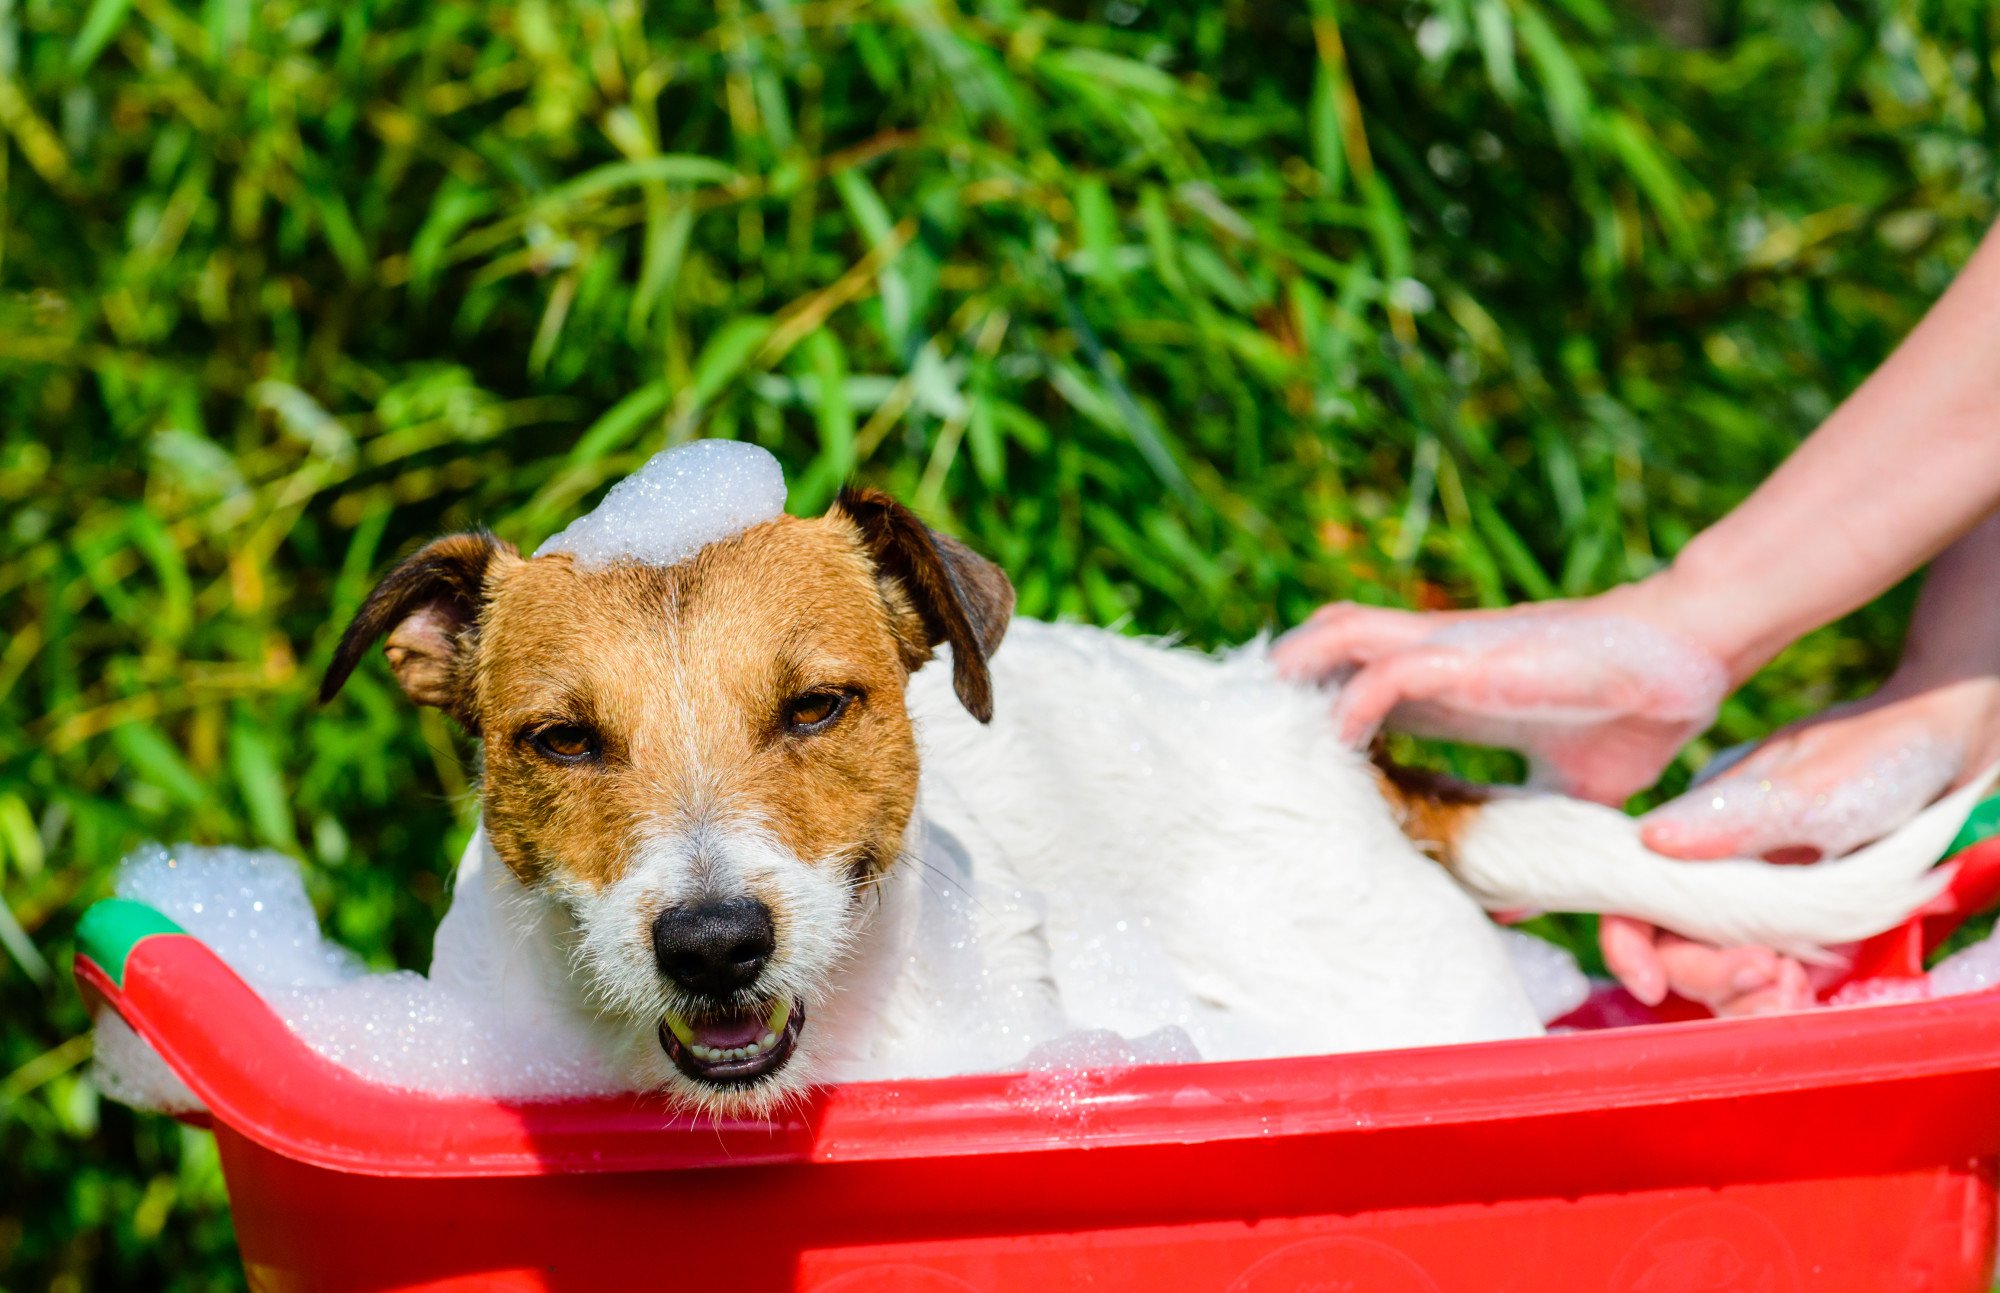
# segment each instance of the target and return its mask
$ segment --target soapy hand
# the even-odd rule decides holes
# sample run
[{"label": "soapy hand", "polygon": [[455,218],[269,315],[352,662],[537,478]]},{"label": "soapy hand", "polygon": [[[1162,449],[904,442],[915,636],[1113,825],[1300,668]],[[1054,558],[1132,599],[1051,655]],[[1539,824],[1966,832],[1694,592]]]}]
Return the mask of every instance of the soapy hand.
[{"label": "soapy hand", "polygon": [[1336,702],[1335,720],[1343,740],[1362,745],[1384,724],[1413,733],[1518,749],[1530,758],[1535,784],[1614,805],[1651,783],[1686,741],[1709,725],[1731,682],[1725,667],[1700,647],[1636,613],[1637,605],[1621,590],[1585,601],[1548,603],[1506,611],[1415,613],[1341,604],[1325,607],[1275,645],[1272,656],[1280,671],[1303,680],[1336,681],[1350,672]]},{"label": "soapy hand", "polygon": [[[1693,859],[1757,856],[1773,861],[1806,862],[1844,854],[1894,830],[1939,796],[1985,768],[2000,754],[2000,682],[1986,676],[1927,684],[1899,675],[1874,696],[1783,729],[1758,747],[1643,819],[1642,840],[1657,852]],[[1809,1007],[1820,981],[1840,967],[1808,967],[1763,948],[1711,948],[1624,917],[1606,916],[1601,923],[1601,945],[1607,965],[1635,996],[1654,1005],[1670,990],[1728,1016]]]}]

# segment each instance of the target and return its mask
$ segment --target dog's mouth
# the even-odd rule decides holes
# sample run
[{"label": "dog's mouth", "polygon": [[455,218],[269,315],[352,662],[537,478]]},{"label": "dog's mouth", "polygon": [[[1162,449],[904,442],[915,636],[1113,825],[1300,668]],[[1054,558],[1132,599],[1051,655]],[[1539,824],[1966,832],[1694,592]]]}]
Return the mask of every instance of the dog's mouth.
[{"label": "dog's mouth", "polygon": [[785,998],[747,1010],[689,1018],[670,1010],[663,1015],[657,1031],[662,1049],[681,1072],[693,1080],[719,1085],[737,1085],[753,1082],[775,1073],[789,1061],[804,1023],[804,1011],[793,999]]}]

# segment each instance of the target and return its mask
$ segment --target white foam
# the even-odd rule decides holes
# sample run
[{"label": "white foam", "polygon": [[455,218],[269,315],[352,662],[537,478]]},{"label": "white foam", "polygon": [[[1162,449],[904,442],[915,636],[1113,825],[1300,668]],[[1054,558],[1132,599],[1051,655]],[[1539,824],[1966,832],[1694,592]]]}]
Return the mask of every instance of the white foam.
[{"label": "white foam", "polygon": [[701,549],[782,514],[786,493],[783,471],[776,458],[758,446],[734,441],[700,440],[663,451],[613,487],[597,507],[542,544],[535,554],[570,553],[581,566],[596,567],[623,560],[669,566],[692,556]]},{"label": "white foam", "polygon": [[[369,972],[351,952],[322,937],[297,864],[282,854],[237,849],[145,846],[125,862],[116,885],[119,895],[148,903],[208,945],[266,999],[290,1029],[316,1053],[383,1084],[437,1094],[546,1097],[613,1091],[617,1085],[597,1048],[545,1006],[530,985],[504,981],[490,952],[497,931],[480,922],[494,911],[469,893],[466,880],[438,936],[437,979],[407,971]],[[1082,1098],[1104,1073],[1141,1065],[1198,1062],[1204,1054],[1277,1053],[1273,1038],[1253,1039],[1176,978],[1157,935],[1143,922],[1104,912],[1078,912],[1058,941],[1059,982],[1038,982],[992,956],[994,927],[1040,930],[1047,904],[1033,892],[996,889],[939,870],[924,887],[921,914],[906,954],[923,965],[923,1044],[842,1064],[843,1079],[893,1079],[982,1071],[1022,1071],[1021,1097],[1054,1113]],[[97,1019],[97,1082],[105,1093],[128,1104],[177,1113],[200,1108],[195,1096],[114,1013]],[[1541,1018],[1551,1020],[1579,1005],[1589,986],[1566,951],[1522,933],[1502,931],[1507,950]]]},{"label": "white foam", "polygon": [[1551,942],[1518,930],[1502,927],[1499,931],[1506,952],[1539,1019],[1546,1025],[1580,1007],[1591,993],[1591,983],[1569,951]]},{"label": "white foam", "polygon": [[1696,841],[1726,838],[1737,852],[1758,856],[1785,847],[1809,847],[1836,858],[1887,834],[1922,810],[1950,785],[1964,765],[1960,748],[1926,738],[1879,757],[1841,778],[1819,785],[1802,784],[1790,778],[1747,771],[1724,771],[1648,815],[1652,826],[1670,828]]},{"label": "white foam", "polygon": [[[432,1093],[513,1096],[577,1094],[614,1089],[595,1053],[536,1011],[507,1011],[505,1002],[410,972],[370,973],[351,952],[322,936],[296,861],[276,852],[148,844],[124,861],[115,885],[117,895],[147,903],[201,940],[263,996],[290,1029],[315,1052],[383,1084]],[[103,1011],[97,1021],[95,1070],[98,1085],[110,1097],[142,1107],[182,1113],[200,1106],[194,1095],[115,1014]]]},{"label": "white foam", "polygon": [[348,950],[323,938],[296,861],[280,853],[223,847],[165,846],[148,842],[123,861],[115,881],[116,895],[149,905],[204,942],[249,983],[264,989],[318,988],[346,982],[363,973],[362,963]]},{"label": "white foam", "polygon": [[1552,687],[1523,686],[1522,670],[1495,670],[1495,680],[1479,699],[1485,711],[1503,717],[1594,722],[1636,710],[1655,718],[1694,720],[1709,717],[1729,689],[1726,670],[1701,650],[1654,626],[1620,616],[1522,614],[1450,624],[1422,640],[1421,646],[1448,651],[1515,654],[1552,674]]},{"label": "white foam", "polygon": [[1932,994],[1940,996],[1957,995],[1986,990],[2000,985],[2000,927],[1985,940],[1962,949],[1941,961],[1931,972],[1928,979]]},{"label": "white foam", "polygon": [[1110,1029],[1078,1029],[1060,1034],[1036,1047],[1029,1055],[1022,1074],[1011,1084],[1010,1095],[1017,1105],[1046,1119],[1056,1131],[1084,1132],[1096,1116],[1095,1095],[1114,1075],[1136,1066],[1195,1063],[1203,1057],[1182,1029],[1169,1025],[1137,1038],[1127,1038]]},{"label": "white foam", "polygon": [[1521,750],[1529,761],[1532,785],[1563,785],[1562,766],[1577,763],[1577,743],[1595,725],[1634,714],[1693,733],[1709,724],[1730,687],[1725,669],[1704,651],[1652,625],[1619,616],[1524,613],[1451,624],[1421,639],[1411,653],[1432,671],[1454,675],[1444,698],[1406,703],[1398,707],[1397,724],[1414,732]]},{"label": "white foam", "polygon": [[102,1006],[94,1014],[92,1081],[105,1096],[130,1106],[178,1115],[199,1112],[204,1108],[201,1101],[185,1083],[115,1011]]},{"label": "white foam", "polygon": [[1035,1047],[1027,1056],[1024,1068],[1031,1074],[1080,1069],[1117,1070],[1144,1065],[1162,1065],[1200,1062],[1201,1054],[1185,1031],[1174,1025],[1164,1025],[1146,1034],[1130,1039],[1111,1029],[1077,1029],[1060,1035]]}]

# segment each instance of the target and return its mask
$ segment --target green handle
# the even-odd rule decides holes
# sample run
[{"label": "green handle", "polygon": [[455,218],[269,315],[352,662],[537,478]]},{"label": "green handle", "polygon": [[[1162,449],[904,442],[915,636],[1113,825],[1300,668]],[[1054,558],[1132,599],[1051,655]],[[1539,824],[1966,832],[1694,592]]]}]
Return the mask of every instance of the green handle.
[{"label": "green handle", "polygon": [[127,961],[133,949],[146,938],[160,934],[185,934],[184,930],[172,920],[144,903],[122,898],[108,898],[93,904],[85,913],[77,928],[76,939],[79,952],[94,961],[122,990]]},{"label": "green handle", "polygon": [[1948,857],[2000,833],[2000,791],[1981,800],[1973,809],[1959,832],[1945,852]]}]

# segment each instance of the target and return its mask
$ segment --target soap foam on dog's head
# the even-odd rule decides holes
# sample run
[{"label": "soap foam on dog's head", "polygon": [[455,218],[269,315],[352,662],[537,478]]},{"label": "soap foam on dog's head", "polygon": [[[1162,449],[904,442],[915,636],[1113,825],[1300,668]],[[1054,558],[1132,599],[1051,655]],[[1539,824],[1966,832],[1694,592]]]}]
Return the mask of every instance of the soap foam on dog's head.
[{"label": "soap foam on dog's head", "polygon": [[707,546],[781,515],[787,495],[782,467],[772,455],[758,446],[732,441],[700,440],[663,451],[613,487],[597,507],[542,544],[535,556],[566,552],[587,569],[625,560],[666,567],[688,559]]}]

